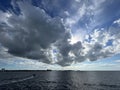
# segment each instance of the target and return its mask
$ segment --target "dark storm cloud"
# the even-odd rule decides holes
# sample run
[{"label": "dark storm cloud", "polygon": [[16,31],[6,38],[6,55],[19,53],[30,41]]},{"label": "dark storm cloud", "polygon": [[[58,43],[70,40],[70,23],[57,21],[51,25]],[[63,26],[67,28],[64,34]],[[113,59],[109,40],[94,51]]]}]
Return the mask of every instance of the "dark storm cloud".
[{"label": "dark storm cloud", "polygon": [[52,18],[44,12],[45,11],[41,9],[33,6],[29,3],[25,2],[18,2],[19,7],[21,11],[21,14],[18,16],[14,14],[10,14],[9,18],[8,16],[7,19],[7,23],[4,25],[8,26],[5,28],[5,26],[1,24],[0,42],[3,43],[1,44],[7,48],[8,48],[8,52],[14,55],[24,57],[35,59],[47,59],[47,58],[44,53],[44,50],[50,46],[50,44],[55,42],[59,39],[63,37],[64,37],[65,33],[66,32],[64,27],[60,19],[61,18]]},{"label": "dark storm cloud", "polygon": [[[17,14],[11,11],[5,11],[7,12],[0,11],[0,45],[1,43],[0,50],[0,57],[9,55],[13,56],[17,56],[31,59],[40,61],[41,62],[51,64],[58,64],[62,66],[72,65],[70,64],[72,63],[76,63],[81,62],[87,60],[94,61],[103,58],[109,57],[120,52],[120,48],[119,43],[120,39],[119,38],[120,35],[118,21],[111,26],[108,31],[96,30],[89,34],[89,37],[86,35],[87,38],[78,41],[72,44],[71,45],[71,40],[73,33],[71,33],[71,29],[75,30],[74,31],[74,32],[80,29],[85,30],[93,20],[90,19],[95,15],[91,15],[91,11],[103,11],[107,9],[105,9],[99,10],[99,6],[105,3],[99,3],[101,4],[96,7],[92,7],[91,4],[96,2],[95,1],[91,2],[75,0],[66,1],[64,0],[52,0],[54,1],[48,0],[43,0],[40,7],[32,6],[31,2],[23,1],[12,2],[12,5],[14,9],[19,8],[19,14]],[[108,46],[105,44],[111,39],[113,40],[112,44]],[[79,32],[81,37],[83,33]],[[102,15],[101,14],[100,12],[96,14]],[[117,33],[113,31],[116,29]],[[117,28],[116,26],[114,27],[115,24],[117,24]],[[6,51],[2,50],[4,48]],[[89,6],[89,8],[86,7]],[[91,39],[89,39],[90,36]],[[106,0],[101,0],[104,1]],[[68,20],[69,22],[66,21]]]}]

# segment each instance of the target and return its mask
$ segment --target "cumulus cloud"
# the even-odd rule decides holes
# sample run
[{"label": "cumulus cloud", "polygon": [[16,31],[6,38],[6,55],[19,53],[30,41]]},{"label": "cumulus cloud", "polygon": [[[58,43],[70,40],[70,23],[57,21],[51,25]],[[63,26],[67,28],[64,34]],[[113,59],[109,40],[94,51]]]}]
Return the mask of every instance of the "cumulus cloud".
[{"label": "cumulus cloud", "polygon": [[111,28],[115,25],[113,25],[108,31],[103,29],[104,28],[94,30],[94,32],[88,35],[86,35],[86,38],[82,41],[83,42],[79,41],[77,43],[65,45],[63,44],[63,48],[58,50],[62,50],[61,55],[63,51],[63,53],[64,59],[61,60],[57,63],[64,66],[69,65],[72,63],[77,63],[82,62],[86,60],[93,61],[100,59],[101,59],[114,56],[115,55],[120,53],[120,47],[119,42],[120,44],[119,40],[120,42],[119,38],[119,34],[120,32],[119,32],[115,34],[112,33],[113,30],[114,32],[114,28],[111,32]]},{"label": "cumulus cloud", "polygon": [[120,50],[119,52],[120,48],[119,48],[120,46],[118,40],[119,40],[119,36],[118,36],[120,32],[119,30],[118,33],[113,33],[113,31],[116,32],[117,26],[114,30],[113,28],[114,24],[108,31],[103,29],[101,30],[96,30],[90,35],[91,39],[89,43],[86,43],[84,44],[86,48],[87,57],[88,56],[90,60],[97,60],[97,59],[109,57],[114,55],[120,53]]},{"label": "cumulus cloud", "polygon": [[[4,17],[7,18],[7,22],[6,19],[2,20],[3,21],[1,24],[2,28],[1,26],[0,40],[1,44],[5,47],[8,48],[8,52],[11,54],[18,56],[20,56],[34,59],[46,59],[45,61],[45,63],[47,59],[44,53],[46,48],[47,48],[51,45],[50,44],[55,42],[59,39],[65,36],[66,32],[66,31],[60,19],[61,18],[52,18],[48,15],[46,14],[44,10],[33,6],[30,3],[26,2],[18,2],[19,8],[21,12],[21,14],[20,15],[16,15],[13,13],[12,12],[10,17]],[[4,24],[4,25],[2,24],[3,22]],[[5,27],[6,26],[8,27]]]},{"label": "cumulus cloud", "polygon": [[[51,64],[58,64],[62,66],[72,65],[70,64],[72,63],[76,63],[81,62],[87,60],[94,61],[103,58],[109,57],[119,53],[120,51],[120,29],[119,31],[120,26],[118,25],[119,21],[114,21],[112,25],[109,29],[104,28],[100,28],[94,29],[94,31],[90,33],[85,33],[88,28],[91,25],[93,13],[90,12],[92,11],[96,11],[99,9],[96,9],[92,6],[91,6],[90,2],[84,2],[76,0],[77,1],[69,1],[69,5],[65,7],[63,4],[64,0],[51,2],[49,0],[45,0],[43,1],[42,2],[43,8],[37,7],[32,5],[31,2],[24,1],[12,2],[13,7],[15,8],[15,7],[19,8],[20,12],[19,14],[14,14],[16,13],[8,11],[6,12],[0,11],[0,44],[1,44],[0,49],[0,53],[4,52],[8,55],[20,57],[27,58],[40,61],[41,62]],[[75,33],[78,31],[76,40],[74,39]],[[104,0],[103,0],[99,3],[99,5],[103,4]],[[7,50],[5,51],[1,48],[5,48]],[[95,6],[98,8],[98,7],[94,1]],[[4,55],[2,54],[1,54],[0,58]],[[81,26],[78,27],[79,23]],[[73,30],[77,30],[75,31],[73,33]],[[60,7],[64,6],[63,8]],[[89,8],[86,7],[89,6]],[[87,22],[89,23],[84,23]],[[80,32],[83,31],[82,33]],[[84,34],[83,36],[81,35]],[[71,41],[74,40],[76,41]],[[80,33],[80,37],[79,36]]]}]

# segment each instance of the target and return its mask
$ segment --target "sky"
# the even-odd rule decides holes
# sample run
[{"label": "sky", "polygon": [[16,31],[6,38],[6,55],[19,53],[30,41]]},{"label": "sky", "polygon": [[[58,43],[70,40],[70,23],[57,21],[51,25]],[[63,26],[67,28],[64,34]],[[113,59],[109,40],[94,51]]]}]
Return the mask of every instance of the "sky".
[{"label": "sky", "polygon": [[119,11],[120,5],[120,0],[63,0],[0,0],[0,68],[12,69],[19,70],[44,70],[48,69],[57,70],[120,70],[120,9]]}]

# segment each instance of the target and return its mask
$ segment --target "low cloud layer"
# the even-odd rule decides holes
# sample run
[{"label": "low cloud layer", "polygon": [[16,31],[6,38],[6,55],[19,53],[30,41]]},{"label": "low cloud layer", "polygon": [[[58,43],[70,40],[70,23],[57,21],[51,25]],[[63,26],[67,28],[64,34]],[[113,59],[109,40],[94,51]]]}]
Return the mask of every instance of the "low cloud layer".
[{"label": "low cloud layer", "polygon": [[[5,52],[9,55],[14,57],[15,56],[20,57],[27,58],[40,61],[41,62],[51,64],[58,64],[62,66],[72,65],[70,64],[75,63],[82,62],[86,60],[94,61],[103,58],[109,57],[114,55],[120,53],[120,29],[119,31],[120,26],[119,19],[114,21],[108,30],[108,28],[100,28],[94,29],[94,31],[90,33],[86,33],[82,39],[77,38],[77,42],[71,43],[74,39],[74,34],[72,30],[72,29],[76,29],[71,26],[75,26],[75,24],[72,24],[67,21],[68,20],[72,21],[75,17],[65,17],[62,13],[66,14],[70,14],[70,12],[63,12],[68,9],[67,8],[63,9],[60,13],[58,13],[53,16],[49,15],[49,11],[51,10],[47,9],[48,11],[39,7],[34,6],[29,2],[21,2],[21,1],[16,4],[12,2],[13,7],[15,8],[15,7],[19,8],[20,12],[20,14],[15,14],[14,12],[6,11],[7,12],[0,11],[0,55],[3,55],[4,51]],[[82,36],[83,33],[80,33],[79,36]],[[84,15],[79,18],[81,21],[81,19]],[[46,3],[45,5],[42,1],[42,3],[45,7]],[[77,20],[73,22],[77,22],[78,24],[78,20]],[[5,47],[5,50],[1,49]],[[3,57],[1,56],[0,56],[1,59]],[[59,14],[59,18],[58,16],[57,14]],[[79,15],[81,14],[77,14],[77,16]]]}]

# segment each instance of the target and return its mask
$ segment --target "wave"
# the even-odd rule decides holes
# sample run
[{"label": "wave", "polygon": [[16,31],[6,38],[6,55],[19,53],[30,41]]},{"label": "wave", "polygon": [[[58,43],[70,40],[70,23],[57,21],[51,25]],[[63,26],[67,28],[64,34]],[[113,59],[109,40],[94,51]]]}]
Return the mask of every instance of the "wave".
[{"label": "wave", "polygon": [[25,81],[31,79],[32,79],[36,76],[33,75],[31,76],[29,76],[24,78],[20,78],[16,80],[17,79],[8,79],[0,83],[0,86],[10,84],[20,82]]}]

